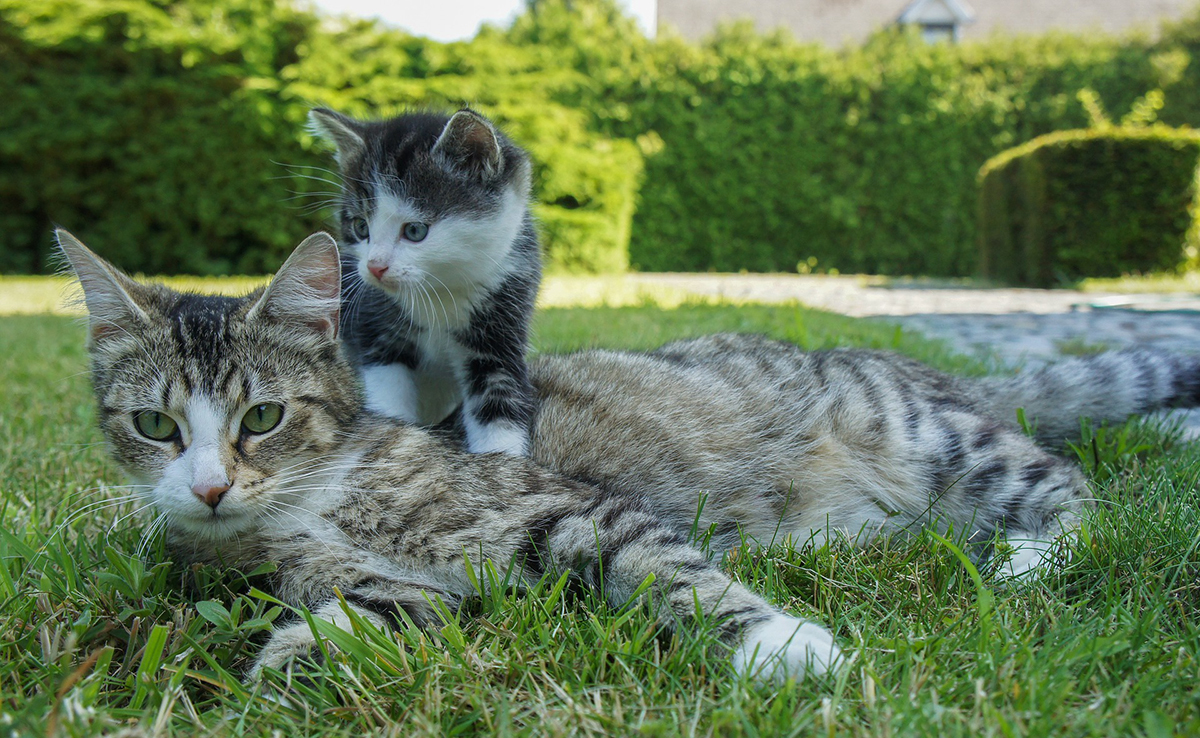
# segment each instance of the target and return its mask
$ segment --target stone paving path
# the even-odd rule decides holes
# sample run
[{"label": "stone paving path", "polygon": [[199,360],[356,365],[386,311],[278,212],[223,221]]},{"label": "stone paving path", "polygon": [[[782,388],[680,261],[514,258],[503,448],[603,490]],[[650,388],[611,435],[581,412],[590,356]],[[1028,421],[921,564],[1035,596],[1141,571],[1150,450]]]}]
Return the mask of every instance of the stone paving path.
[{"label": "stone paving path", "polygon": [[[1094,349],[1145,346],[1200,354],[1200,295],[1126,295],[1055,290],[956,288],[931,287],[920,283],[886,283],[852,276],[641,274],[633,278],[699,294],[764,302],[796,301],[815,307],[854,316],[882,319],[943,340],[960,352],[989,354],[1015,369],[1036,367],[1068,353]],[[1190,436],[1200,437],[1200,410],[1174,412],[1186,425]]]}]

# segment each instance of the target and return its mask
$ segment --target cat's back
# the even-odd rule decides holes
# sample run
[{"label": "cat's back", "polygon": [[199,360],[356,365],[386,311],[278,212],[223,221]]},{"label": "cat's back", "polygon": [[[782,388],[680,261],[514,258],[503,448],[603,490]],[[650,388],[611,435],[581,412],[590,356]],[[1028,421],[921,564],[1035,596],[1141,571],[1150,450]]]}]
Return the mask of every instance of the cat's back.
[{"label": "cat's back", "polygon": [[907,467],[916,444],[907,429],[913,413],[924,414],[932,405],[959,405],[965,413],[974,411],[960,381],[901,356],[879,351],[841,349],[807,352],[791,344],[753,335],[720,334],[672,343],[647,353],[596,350],[535,360],[531,375],[540,398],[534,430],[533,458],[572,476],[626,491],[645,492],[664,514],[694,515],[699,494],[720,492],[706,502],[705,518],[750,520],[789,495],[794,482],[810,478],[858,478],[863,463]]},{"label": "cat's back", "polygon": [[808,443],[815,432],[811,417],[787,399],[802,397],[815,391],[812,374],[797,368],[810,355],[756,336],[719,335],[670,344],[650,353],[597,350],[535,359],[530,371],[540,400],[532,444],[534,459],[569,475],[608,487],[649,496],[661,512],[693,517],[700,493],[722,490],[722,499],[714,504],[747,504],[761,509],[761,496],[777,494],[778,460]]}]

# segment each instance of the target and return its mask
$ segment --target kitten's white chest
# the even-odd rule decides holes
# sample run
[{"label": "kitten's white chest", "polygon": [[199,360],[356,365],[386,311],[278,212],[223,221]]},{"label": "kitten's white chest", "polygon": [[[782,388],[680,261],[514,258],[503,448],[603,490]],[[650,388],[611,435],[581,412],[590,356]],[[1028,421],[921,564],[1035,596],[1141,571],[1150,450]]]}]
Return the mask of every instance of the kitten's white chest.
[{"label": "kitten's white chest", "polygon": [[377,412],[420,425],[431,425],[441,422],[461,403],[463,396],[457,367],[461,367],[464,358],[462,349],[446,331],[425,331],[416,339],[420,362],[413,371],[400,364],[367,366],[363,371],[368,407]]}]

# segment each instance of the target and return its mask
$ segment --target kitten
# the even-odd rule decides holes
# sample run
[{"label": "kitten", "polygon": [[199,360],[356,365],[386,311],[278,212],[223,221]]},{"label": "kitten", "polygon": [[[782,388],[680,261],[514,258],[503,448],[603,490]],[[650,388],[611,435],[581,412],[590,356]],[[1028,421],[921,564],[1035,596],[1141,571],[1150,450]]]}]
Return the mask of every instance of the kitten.
[{"label": "kitten", "polygon": [[[60,242],[84,288],[91,319],[91,357],[100,424],[118,463],[153,492],[180,560],[233,564],[248,570],[267,560],[279,562],[273,593],[344,627],[348,621],[331,594],[337,586],[355,610],[382,625],[402,609],[416,625],[437,625],[430,594],[454,605],[473,593],[464,556],[515,565],[526,583],[558,568],[622,603],[651,572],[656,578],[650,594],[668,608],[667,624],[692,618],[697,603],[733,647],[737,670],[766,677],[820,673],[843,661],[829,631],[780,612],[729,579],[684,540],[696,521],[716,551],[740,544],[742,534],[765,545],[838,535],[859,543],[879,534],[929,525],[968,537],[981,561],[999,531],[1018,549],[999,571],[1016,575],[1046,564],[1056,537],[1073,529],[1089,495],[1079,466],[1040,448],[1016,426],[1014,407],[1024,406],[1047,442],[1060,442],[1082,412],[1110,421],[1167,405],[1200,405],[1200,360],[1162,353],[1121,352],[1071,360],[1025,377],[973,380],[950,377],[906,358],[874,351],[803,352],[792,345],[753,336],[720,335],[673,343],[648,353],[598,351],[540,358],[531,369],[539,397],[530,458],[459,453],[424,430],[363,410],[352,365],[337,350],[339,260],[332,240],[319,234],[302,243],[265,291],[240,299],[195,296],[137,284],[60,231]],[[316,645],[306,623],[277,629],[254,667],[281,668]]]},{"label": "kitten", "polygon": [[517,455],[527,454],[529,425],[534,405],[525,359],[528,331],[541,274],[539,247],[529,208],[531,170],[528,156],[480,114],[464,108],[450,117],[423,113],[370,122],[357,121],[328,110],[316,109],[309,114],[313,130],[335,144],[344,184],[339,215],[344,264],[343,339],[362,368],[370,409],[417,424],[430,426],[444,419],[462,402],[467,449],[475,453],[499,451]]}]

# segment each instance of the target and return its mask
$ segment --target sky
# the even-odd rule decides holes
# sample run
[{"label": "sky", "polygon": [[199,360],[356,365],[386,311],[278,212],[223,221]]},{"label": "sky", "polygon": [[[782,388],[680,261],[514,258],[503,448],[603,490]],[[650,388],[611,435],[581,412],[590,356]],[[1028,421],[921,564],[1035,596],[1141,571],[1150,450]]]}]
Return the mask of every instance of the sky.
[{"label": "sky", "polygon": [[[489,21],[503,25],[514,17],[524,6],[523,0],[315,0],[316,6],[330,13],[379,18],[391,25],[441,41],[468,39],[473,36],[482,22]],[[620,0],[639,21],[648,34],[654,33],[656,0]]]}]

